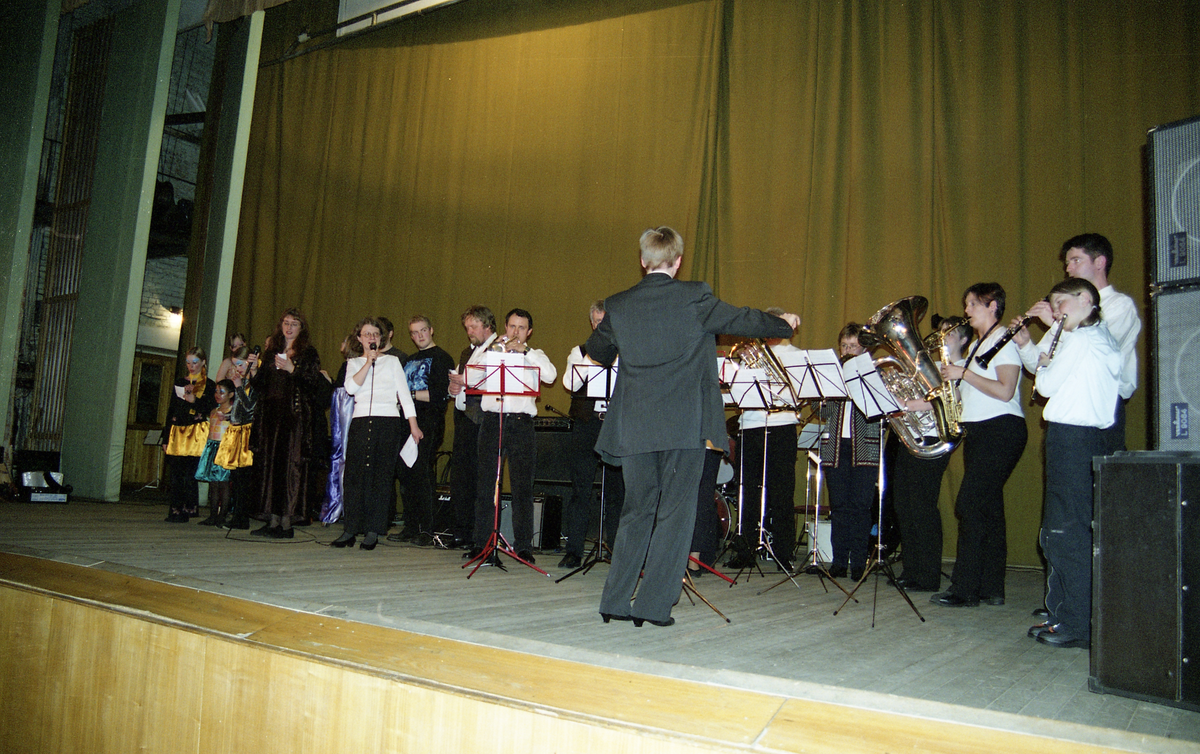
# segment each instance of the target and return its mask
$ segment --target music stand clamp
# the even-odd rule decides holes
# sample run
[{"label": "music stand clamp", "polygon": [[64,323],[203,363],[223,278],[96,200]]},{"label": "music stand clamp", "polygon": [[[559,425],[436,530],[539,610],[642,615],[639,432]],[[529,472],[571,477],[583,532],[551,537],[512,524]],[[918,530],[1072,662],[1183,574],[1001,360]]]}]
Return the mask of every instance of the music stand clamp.
[{"label": "music stand clamp", "polygon": [[494,508],[494,526],[487,542],[476,557],[463,564],[462,569],[475,565],[468,575],[468,579],[495,555],[495,566],[506,571],[497,554],[503,554],[548,577],[549,573],[518,556],[500,531],[500,503],[503,462],[504,397],[537,397],[540,393],[540,368],[524,363],[524,357],[519,354],[505,354],[488,352],[483,364],[467,364],[464,374],[465,388],[468,395],[499,396],[499,423],[496,471],[493,502]]}]

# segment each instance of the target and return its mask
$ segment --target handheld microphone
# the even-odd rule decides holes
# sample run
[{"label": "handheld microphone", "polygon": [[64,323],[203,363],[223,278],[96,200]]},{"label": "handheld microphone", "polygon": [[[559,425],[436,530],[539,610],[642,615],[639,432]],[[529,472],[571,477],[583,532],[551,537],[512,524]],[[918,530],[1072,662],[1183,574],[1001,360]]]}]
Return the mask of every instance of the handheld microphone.
[{"label": "handheld microphone", "polygon": [[256,345],[251,349],[251,353],[256,356],[261,355],[261,346]]},{"label": "handheld microphone", "polygon": [[378,350],[378,344],[373,342],[369,344],[369,346],[370,350],[374,351]]}]

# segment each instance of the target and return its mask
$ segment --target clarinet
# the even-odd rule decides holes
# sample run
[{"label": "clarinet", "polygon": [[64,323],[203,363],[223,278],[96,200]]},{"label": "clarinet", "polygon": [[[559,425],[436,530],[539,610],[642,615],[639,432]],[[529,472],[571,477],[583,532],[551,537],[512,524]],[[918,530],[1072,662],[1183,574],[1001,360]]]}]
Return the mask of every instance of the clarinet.
[{"label": "clarinet", "polygon": [[990,361],[996,357],[999,353],[1015,336],[1019,330],[1027,326],[1036,317],[1026,316],[1015,326],[1008,328],[1004,334],[999,338],[993,347],[983,354],[976,356],[976,362],[984,369],[988,368]]}]

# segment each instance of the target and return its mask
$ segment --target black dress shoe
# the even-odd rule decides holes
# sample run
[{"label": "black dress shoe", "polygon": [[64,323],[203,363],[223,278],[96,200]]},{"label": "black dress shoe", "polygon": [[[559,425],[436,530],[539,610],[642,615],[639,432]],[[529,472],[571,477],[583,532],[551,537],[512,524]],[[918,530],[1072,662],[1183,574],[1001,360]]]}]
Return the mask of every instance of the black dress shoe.
[{"label": "black dress shoe", "polygon": [[568,553],[559,561],[558,566],[560,568],[574,569],[580,567],[582,563],[580,556],[574,554]]},{"label": "black dress shoe", "polygon": [[731,558],[726,564],[726,568],[738,570],[750,569],[756,566],[756,560],[753,556],[738,554]]},{"label": "black dress shoe", "polygon": [[354,546],[356,542],[356,536],[344,534],[330,543],[330,546],[336,548],[350,548]]},{"label": "black dress shoe", "polygon": [[626,621],[631,621],[634,619],[629,615],[619,615],[600,612],[604,623],[608,624],[611,620]]},{"label": "black dress shoe", "polygon": [[946,607],[974,607],[979,605],[979,598],[965,598],[951,592],[945,592],[932,595],[930,603]]},{"label": "black dress shoe", "polygon": [[847,566],[843,565],[832,565],[827,570],[828,575],[833,578],[844,578],[847,574]]},{"label": "black dress shoe", "polygon": [[525,561],[530,564],[536,564],[535,558],[532,552],[528,550],[524,550],[517,552],[517,557],[520,559]]},{"label": "black dress shoe", "polygon": [[258,529],[254,530],[250,532],[251,536],[271,537],[273,530],[280,527],[272,527],[269,523]]},{"label": "black dress shoe", "polygon": [[939,590],[940,585],[930,586],[908,577],[902,576],[893,581],[889,578],[889,585],[898,586],[907,591],[916,592],[935,592]]},{"label": "black dress shoe", "polygon": [[1042,607],[1032,611],[1031,615],[1034,617],[1045,618],[1049,618],[1050,614],[1048,610],[1044,607]]},{"label": "black dress shoe", "polygon": [[270,532],[269,537],[276,539],[290,539],[294,538],[294,529],[288,528],[277,527]]},{"label": "black dress shoe", "polygon": [[864,569],[860,568],[856,569],[851,569],[849,574],[850,579],[856,583],[862,580],[864,573]]},{"label": "black dress shoe", "polygon": [[482,548],[471,547],[468,551],[463,554],[462,558],[468,560],[472,560],[478,557],[482,552]]},{"label": "black dress shoe", "polygon": [[363,542],[359,544],[359,549],[369,551],[375,549],[378,539],[377,533],[369,532],[365,536]]},{"label": "black dress shoe", "polygon": [[1048,620],[1030,627],[1027,632],[1027,636],[1035,639],[1044,631],[1052,627]]},{"label": "black dress shoe", "polygon": [[668,627],[674,625],[675,621],[674,617],[669,617],[664,621],[658,621],[650,619],[632,618],[635,627],[641,627],[645,621],[653,625],[663,627]]},{"label": "black dress shoe", "polygon": [[206,518],[198,522],[198,525],[207,526],[215,526],[220,522],[216,514],[211,514]]},{"label": "black dress shoe", "polygon": [[1036,640],[1040,643],[1061,648],[1088,648],[1090,643],[1088,639],[1068,632],[1062,629],[1061,624],[1047,627],[1036,636]]},{"label": "black dress shoe", "polygon": [[189,520],[186,515],[176,511],[177,512],[170,512],[164,521],[170,523],[185,523]]}]

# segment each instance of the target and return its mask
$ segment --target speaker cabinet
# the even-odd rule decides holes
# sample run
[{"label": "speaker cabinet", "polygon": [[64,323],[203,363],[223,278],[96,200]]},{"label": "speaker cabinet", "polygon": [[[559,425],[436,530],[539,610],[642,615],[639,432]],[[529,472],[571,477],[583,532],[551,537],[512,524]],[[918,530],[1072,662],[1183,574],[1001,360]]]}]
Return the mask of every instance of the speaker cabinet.
[{"label": "speaker cabinet", "polygon": [[1165,285],[1200,279],[1200,117],[1155,127],[1148,136],[1150,166],[1154,197],[1153,206],[1157,263],[1155,282]]},{"label": "speaker cabinet", "polygon": [[1095,481],[1092,628],[1089,685],[1091,690],[1200,710],[1200,605],[1196,593],[1200,588],[1200,454],[1155,452],[1121,453],[1094,461]]},{"label": "speaker cabinet", "polygon": [[1200,451],[1200,428],[1193,432],[1190,427],[1190,406],[1200,405],[1200,286],[1181,286],[1174,288],[1163,288],[1154,297],[1154,349],[1152,363],[1155,388],[1155,448],[1164,451]]}]

